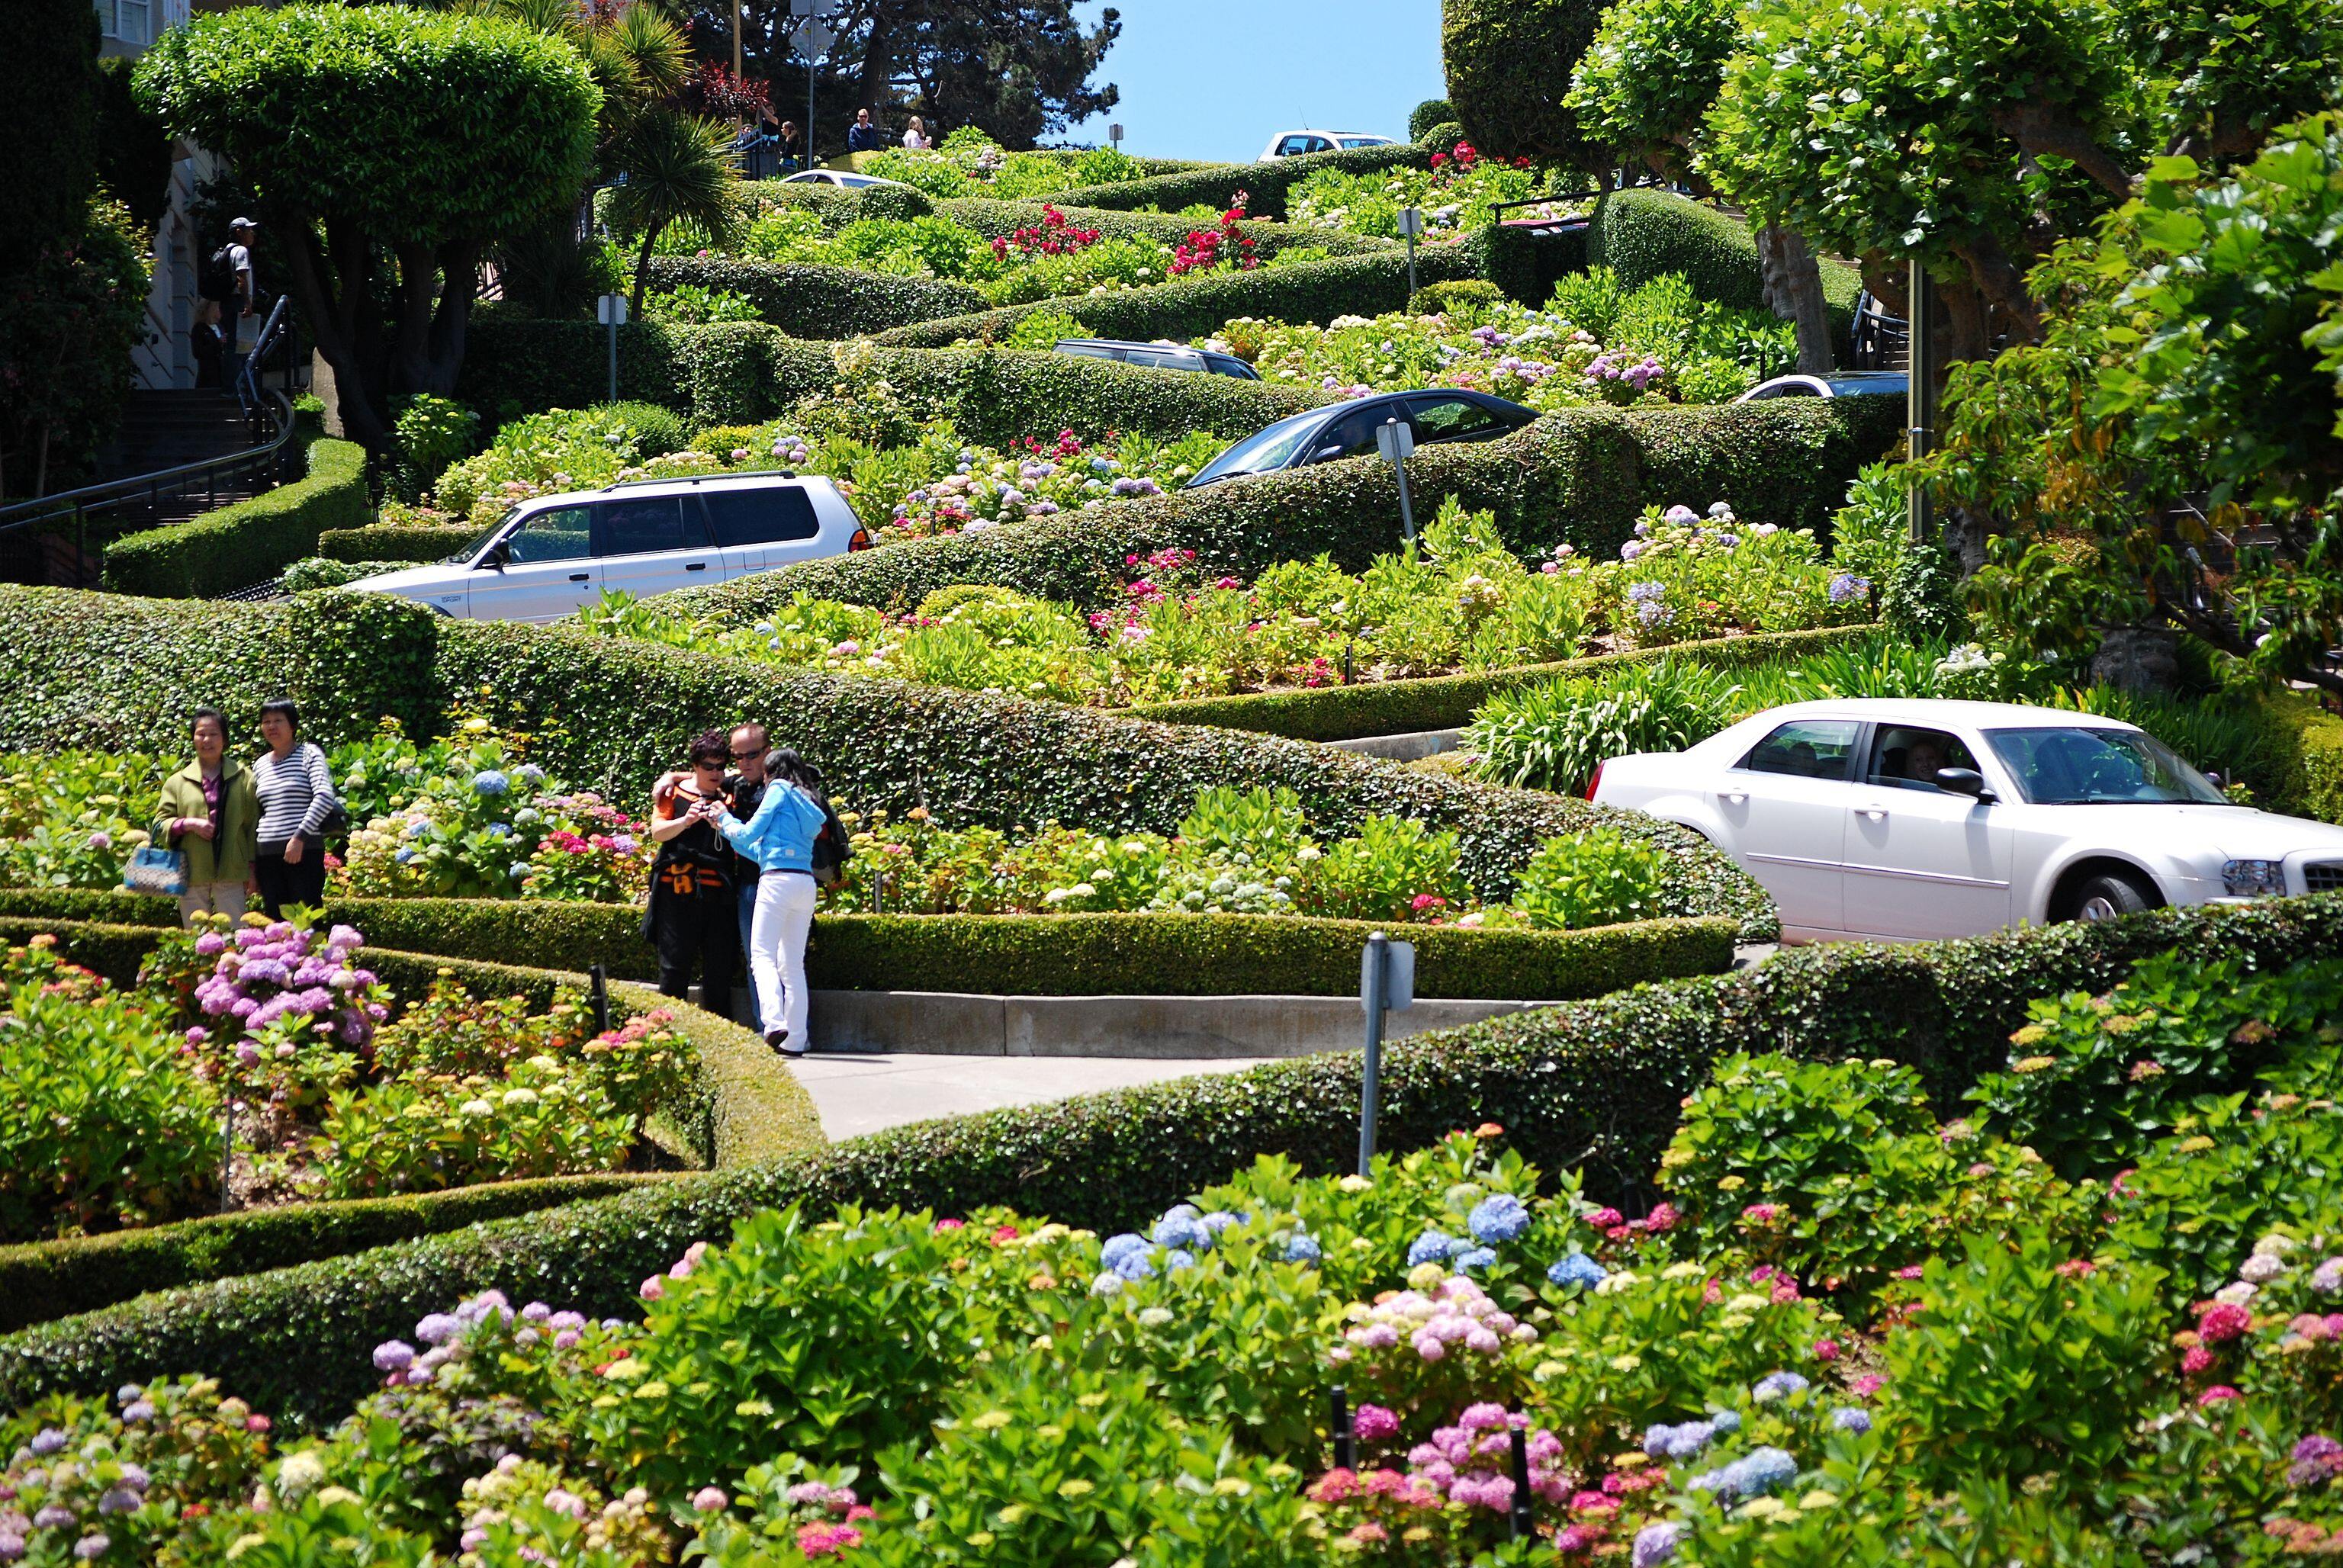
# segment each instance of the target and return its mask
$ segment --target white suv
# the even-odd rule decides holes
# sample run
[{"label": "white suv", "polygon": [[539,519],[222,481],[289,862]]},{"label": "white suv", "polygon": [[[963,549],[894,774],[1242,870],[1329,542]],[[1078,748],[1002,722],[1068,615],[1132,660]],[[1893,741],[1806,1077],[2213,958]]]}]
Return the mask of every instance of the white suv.
[{"label": "white suv", "polygon": [[869,548],[871,541],[844,498],[829,478],[775,472],[615,483],[601,489],[539,497],[517,505],[472,545],[444,562],[377,576],[348,585],[355,590],[386,592],[414,599],[455,618],[545,623],[570,617],[610,589],[644,597]]}]

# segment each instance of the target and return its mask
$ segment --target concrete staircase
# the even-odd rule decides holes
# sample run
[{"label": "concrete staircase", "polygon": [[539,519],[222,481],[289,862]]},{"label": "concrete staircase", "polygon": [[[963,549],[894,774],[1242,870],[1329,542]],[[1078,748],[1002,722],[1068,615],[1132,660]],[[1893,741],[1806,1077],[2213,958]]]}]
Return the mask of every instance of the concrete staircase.
[{"label": "concrete staircase", "polygon": [[[254,434],[234,393],[223,390],[137,390],[131,394],[118,435],[99,457],[98,482],[154,472],[241,451],[253,444]],[[142,528],[184,521],[252,494],[250,478],[238,478],[163,496],[153,504],[133,508]]]}]

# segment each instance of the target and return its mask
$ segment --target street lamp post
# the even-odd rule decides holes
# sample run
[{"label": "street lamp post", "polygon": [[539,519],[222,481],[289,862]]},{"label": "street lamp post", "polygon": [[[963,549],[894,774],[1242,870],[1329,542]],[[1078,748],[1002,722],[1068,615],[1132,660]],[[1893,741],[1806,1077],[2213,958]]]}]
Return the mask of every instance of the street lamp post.
[{"label": "street lamp post", "polygon": [[807,169],[814,166],[815,128],[815,100],[818,64],[835,41],[837,34],[826,19],[833,0],[790,0],[790,13],[793,18],[792,35],[808,62],[808,107],[804,138],[804,163]]}]

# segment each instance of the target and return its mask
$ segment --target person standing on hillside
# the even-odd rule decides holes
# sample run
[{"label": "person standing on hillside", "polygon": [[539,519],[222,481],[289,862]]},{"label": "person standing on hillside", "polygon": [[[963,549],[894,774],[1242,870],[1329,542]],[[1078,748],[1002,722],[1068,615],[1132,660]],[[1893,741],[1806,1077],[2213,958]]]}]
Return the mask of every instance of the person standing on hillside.
[{"label": "person standing on hillside", "polygon": [[165,781],[153,841],[186,857],[186,891],[178,898],[184,925],[197,912],[240,918],[250,895],[261,806],[254,771],[226,754],[227,722],[217,709],[197,708],[189,721],[194,761]]},{"label": "person standing on hillside", "polygon": [[767,780],[757,809],[745,819],[717,806],[709,819],[737,852],[753,860],[760,869],[749,960],[761,998],[760,1020],[768,1044],[791,1058],[805,1056],[809,1044],[809,1002],[804,960],[818,897],[812,849],[829,820],[829,810],[798,780],[809,773],[792,750],[769,754]]},{"label": "person standing on hillside", "polygon": [[231,296],[223,307],[227,318],[224,325],[228,351],[224,364],[227,384],[232,390],[238,387],[246,361],[255,349],[261,323],[257,309],[258,297],[252,253],[257,236],[255,220],[240,216],[232,221],[225,261],[233,281]]},{"label": "person standing on hillside", "polygon": [[850,153],[881,151],[887,146],[886,132],[873,122],[871,112],[868,107],[857,110],[856,122],[848,133],[847,148]]},{"label": "person standing on hillside", "polygon": [[689,750],[689,773],[662,793],[655,792],[651,839],[660,847],[653,867],[645,928],[657,948],[661,994],[686,1000],[695,967],[699,970],[703,1009],[720,1017],[731,1017],[734,976],[739,959],[738,909],[734,882],[735,858],[715,827],[723,805],[727,743],[721,732],[710,730],[694,739]]}]

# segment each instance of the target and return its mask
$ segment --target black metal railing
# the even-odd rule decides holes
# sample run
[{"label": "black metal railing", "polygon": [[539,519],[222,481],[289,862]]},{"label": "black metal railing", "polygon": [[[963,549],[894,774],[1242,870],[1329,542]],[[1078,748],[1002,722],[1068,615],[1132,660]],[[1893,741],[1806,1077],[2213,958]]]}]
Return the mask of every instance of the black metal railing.
[{"label": "black metal railing", "polygon": [[[279,297],[232,385],[249,424],[248,445],[231,453],[87,486],[0,508],[0,541],[19,538],[36,530],[73,534],[73,553],[66,586],[95,587],[96,573],[88,548],[91,531],[121,533],[147,526],[167,501],[202,496],[207,508],[272,487],[293,476],[295,421],[288,392],[266,386],[261,377],[268,355],[291,340],[286,300]],[[288,387],[295,377],[289,366],[286,377]]]},{"label": "black metal railing", "polygon": [[1859,293],[1855,303],[1850,341],[1850,367],[1858,370],[1893,370],[1908,368],[1910,347],[1909,322],[1905,318],[1890,315],[1881,308],[1878,300],[1866,290]]}]

